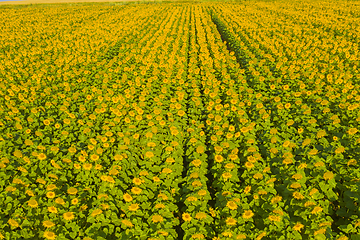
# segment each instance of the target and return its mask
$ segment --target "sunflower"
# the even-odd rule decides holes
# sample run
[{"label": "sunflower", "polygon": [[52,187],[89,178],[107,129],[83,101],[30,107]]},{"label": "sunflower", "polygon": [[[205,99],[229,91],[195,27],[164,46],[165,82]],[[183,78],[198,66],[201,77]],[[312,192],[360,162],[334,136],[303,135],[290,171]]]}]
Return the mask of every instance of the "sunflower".
[{"label": "sunflower", "polygon": [[92,164],[86,163],[83,165],[83,168],[86,170],[91,170],[92,168]]},{"label": "sunflower", "polygon": [[236,238],[237,240],[246,239],[246,235],[244,234],[240,234],[236,236]]},{"label": "sunflower", "polygon": [[56,236],[54,232],[45,231],[43,236],[47,239],[52,240],[56,239]]},{"label": "sunflower", "polygon": [[299,223],[297,223],[297,224],[293,226],[293,229],[296,231],[300,232],[301,230],[304,226],[303,224]]},{"label": "sunflower", "polygon": [[50,228],[56,225],[51,221],[47,220],[43,222],[43,226],[47,228]]},{"label": "sunflower", "polygon": [[326,229],[322,228],[324,229],[320,229],[314,232],[314,234],[315,236],[319,234],[324,234],[326,231]]},{"label": "sunflower", "polygon": [[90,157],[91,160],[96,161],[99,159],[99,156],[95,154],[92,154]]},{"label": "sunflower", "polygon": [[9,218],[8,223],[11,227],[16,228],[20,226],[17,221],[13,220],[14,219],[10,219]]},{"label": "sunflower", "polygon": [[326,136],[326,131],[325,130],[321,130],[317,132],[317,138],[321,138],[325,136]]},{"label": "sunflower", "polygon": [[223,148],[220,146],[215,146],[214,148],[215,152],[219,152],[223,151]]},{"label": "sunflower", "polygon": [[161,209],[165,208],[167,206],[163,205],[165,204],[159,203],[155,205],[155,208],[158,209],[160,208]]},{"label": "sunflower", "polygon": [[228,201],[226,205],[229,209],[234,210],[236,210],[238,208],[237,204],[233,201]]},{"label": "sunflower", "polygon": [[39,160],[45,160],[47,156],[43,153],[38,154],[37,156]]},{"label": "sunflower", "polygon": [[319,151],[315,148],[311,150],[311,152],[310,150],[308,154],[311,155],[316,155],[318,152]]},{"label": "sunflower", "polygon": [[189,198],[188,196],[186,200],[192,202],[194,202],[198,200],[196,197],[190,196]]},{"label": "sunflower", "polygon": [[104,210],[106,210],[110,208],[111,207],[107,204],[105,203],[101,203],[103,204],[100,204],[100,207]]},{"label": "sunflower", "polygon": [[279,214],[279,215],[283,216],[284,215],[283,211],[276,209],[272,211],[274,212],[273,213]]},{"label": "sunflower", "polygon": [[31,140],[27,139],[25,141],[25,145],[30,146],[34,145],[33,144],[33,142]]},{"label": "sunflower", "polygon": [[257,239],[255,240],[259,240],[262,239],[265,235],[266,237],[266,232],[265,231],[263,232],[255,238]]},{"label": "sunflower", "polygon": [[75,149],[77,148],[71,147],[67,150],[71,153],[76,153],[77,150]]},{"label": "sunflower", "polygon": [[174,172],[169,168],[164,168],[162,171],[162,173],[168,174]]},{"label": "sunflower", "polygon": [[308,138],[304,140],[302,144],[303,147],[305,147],[305,146],[310,144],[312,140]]},{"label": "sunflower", "polygon": [[198,195],[203,196],[204,196],[208,193],[207,192],[206,190],[200,190],[198,193]]},{"label": "sunflower", "polygon": [[304,177],[302,175],[297,173],[298,174],[294,174],[292,177],[293,179],[298,180],[302,179]]},{"label": "sunflower", "polygon": [[270,221],[279,222],[281,221],[281,217],[279,216],[271,215],[270,214],[268,218]]},{"label": "sunflower", "polygon": [[182,219],[185,221],[191,221],[192,218],[190,214],[188,213],[183,213],[182,215]]},{"label": "sunflower", "polygon": [[334,174],[331,172],[329,171],[323,174],[325,175],[323,176],[325,180],[330,180],[334,178]]},{"label": "sunflower", "polygon": [[261,190],[257,192],[259,193],[257,194],[262,195],[266,195],[267,193],[268,192],[264,190]]},{"label": "sunflower", "polygon": [[351,128],[348,130],[348,133],[349,135],[353,135],[357,133],[358,132],[357,128]]},{"label": "sunflower", "polygon": [[254,167],[254,164],[250,162],[246,162],[245,165],[246,168],[250,169]]},{"label": "sunflower", "polygon": [[132,193],[136,194],[140,194],[142,191],[143,190],[137,187],[134,187],[131,189]]},{"label": "sunflower", "polygon": [[203,234],[194,234],[190,237],[193,239],[205,239],[205,238]]},{"label": "sunflower", "polygon": [[278,149],[276,148],[271,148],[270,151],[272,154],[277,154],[278,153]]},{"label": "sunflower", "polygon": [[159,195],[158,193],[158,198],[162,198],[162,200],[168,200],[168,196],[162,193],[160,193]]},{"label": "sunflower", "polygon": [[247,186],[246,188],[245,186],[244,193],[247,194],[251,191],[251,186]]},{"label": "sunflower", "polygon": [[38,202],[34,199],[32,199],[28,201],[28,206],[32,207],[33,208],[39,207],[38,206]]},{"label": "sunflower", "polygon": [[228,217],[226,220],[226,225],[231,226],[232,226],[236,225],[237,221],[233,218],[232,217]]},{"label": "sunflower", "polygon": [[99,170],[103,167],[99,164],[96,164],[95,166],[95,170]]},{"label": "sunflower", "polygon": [[341,146],[339,147],[335,150],[336,155],[337,154],[339,154],[344,152],[345,150],[346,149],[342,146]]},{"label": "sunflower", "polygon": [[322,212],[323,209],[321,207],[317,206],[310,212],[313,214],[317,214],[321,212]]},{"label": "sunflower", "polygon": [[53,192],[51,191],[47,193],[46,196],[51,199],[55,197],[57,195]]},{"label": "sunflower", "polygon": [[253,217],[254,215],[254,213],[250,210],[245,210],[242,216],[244,219],[249,219]]},{"label": "sunflower", "polygon": [[300,192],[294,192],[293,195],[294,198],[297,199],[301,200],[305,198],[304,197]]},{"label": "sunflower", "polygon": [[283,147],[285,147],[285,148],[290,146],[291,142],[288,140],[287,140],[283,143]]},{"label": "sunflower", "polygon": [[228,172],[226,172],[222,174],[222,177],[226,180],[232,177],[232,174]]},{"label": "sunflower", "polygon": [[139,205],[137,204],[131,204],[128,208],[129,211],[137,211],[139,209]]},{"label": "sunflower", "polygon": [[39,178],[35,181],[42,184],[46,184],[46,181],[40,178]]},{"label": "sunflower", "polygon": [[160,182],[161,180],[159,177],[155,176],[152,178],[154,182]]},{"label": "sunflower", "polygon": [[337,240],[348,240],[348,237],[344,236],[342,236],[336,239]]},{"label": "sunflower", "polygon": [[186,114],[185,111],[181,110],[179,110],[177,114],[178,114],[178,116],[182,117]]},{"label": "sunflower", "polygon": [[63,205],[65,204],[65,201],[61,198],[58,198],[54,201],[58,204]]},{"label": "sunflower", "polygon": [[150,174],[146,171],[144,170],[140,172],[139,175],[142,176],[146,176]]},{"label": "sunflower", "polygon": [[198,212],[195,217],[197,219],[201,220],[206,218],[207,216],[207,214],[203,212]]},{"label": "sunflower", "polygon": [[122,220],[122,222],[125,226],[129,227],[133,227],[134,226],[131,221],[130,221],[126,219]]},{"label": "sunflower", "polygon": [[127,202],[129,202],[133,200],[133,199],[130,194],[127,194],[127,193],[123,195],[123,199]]},{"label": "sunflower", "polygon": [[309,194],[311,196],[317,192],[319,191],[315,188],[311,190]]},{"label": "sunflower", "polygon": [[200,154],[205,152],[205,150],[204,146],[198,146],[196,150],[196,152]]},{"label": "sunflower", "polygon": [[82,205],[79,209],[80,213],[81,212],[87,209],[88,207],[86,204],[84,205]]},{"label": "sunflower", "polygon": [[216,162],[221,163],[223,160],[224,162],[224,160],[223,156],[219,155],[215,155],[215,160]]},{"label": "sunflower", "polygon": [[159,223],[163,222],[164,219],[163,218],[161,215],[153,215],[152,218],[152,222],[154,223],[156,223],[161,222]]},{"label": "sunflower", "polygon": [[103,211],[100,209],[95,209],[91,214],[92,217],[96,217],[96,216],[101,214]]},{"label": "sunflower", "polygon": [[258,179],[263,179],[263,175],[261,173],[257,173],[253,175],[253,178]]},{"label": "sunflower", "polygon": [[218,140],[218,138],[217,137],[213,135],[213,136],[210,137],[213,142],[217,142]]},{"label": "sunflower", "polygon": [[228,163],[223,167],[230,169],[236,168],[234,167],[236,166],[232,163]]},{"label": "sunflower", "polygon": [[[140,134],[137,133],[132,136],[132,137],[137,140],[138,138],[139,140]],[[102,141],[104,141],[103,139]],[[107,140],[107,139],[106,138],[106,140]]]},{"label": "sunflower", "polygon": [[35,196],[33,192],[34,191],[32,191],[28,189],[28,191],[27,189],[25,193],[29,196]]},{"label": "sunflower", "polygon": [[58,212],[56,207],[52,206],[50,206],[49,208],[48,206],[48,211],[52,213],[57,213]]},{"label": "sunflower", "polygon": [[70,220],[74,219],[75,216],[74,216],[73,212],[67,212],[63,214],[63,218],[66,220]]},{"label": "sunflower", "polygon": [[357,163],[358,162],[354,159],[352,159],[348,161],[347,164],[348,166],[352,165],[356,165]]},{"label": "sunflower", "polygon": [[289,186],[292,188],[301,188],[301,184],[296,182],[297,183],[293,183]]},{"label": "sunflower", "polygon": [[68,194],[73,195],[77,194],[78,190],[76,188],[72,187],[68,189],[67,192]]},{"label": "sunflower", "polygon": [[154,156],[154,153],[149,151],[145,153],[145,156],[148,158],[150,158]]},{"label": "sunflower", "polygon": [[72,205],[74,205],[78,204],[79,200],[76,198],[75,198],[71,200]]},{"label": "sunflower", "polygon": [[280,196],[276,196],[272,198],[271,203],[274,204],[275,204],[281,201],[282,199],[282,197]]},{"label": "sunflower", "polygon": [[199,167],[201,164],[202,163],[201,160],[197,159],[195,160],[194,160],[191,162],[195,167]]},{"label": "sunflower", "polygon": [[134,184],[137,185],[141,185],[142,184],[142,180],[139,178],[134,178],[133,181]]}]

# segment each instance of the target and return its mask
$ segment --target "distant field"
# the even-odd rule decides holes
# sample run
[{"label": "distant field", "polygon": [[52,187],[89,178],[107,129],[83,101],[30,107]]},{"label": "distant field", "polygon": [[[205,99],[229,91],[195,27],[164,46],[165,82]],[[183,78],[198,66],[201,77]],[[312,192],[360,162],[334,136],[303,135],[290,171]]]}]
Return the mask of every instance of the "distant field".
[{"label": "distant field", "polygon": [[[0,1],[0,5],[9,5],[28,4],[43,4],[62,3],[76,3],[95,2],[105,2],[103,3],[110,2],[143,2],[140,0],[26,0],[22,1]],[[158,0],[146,0],[146,2],[155,2]]]}]

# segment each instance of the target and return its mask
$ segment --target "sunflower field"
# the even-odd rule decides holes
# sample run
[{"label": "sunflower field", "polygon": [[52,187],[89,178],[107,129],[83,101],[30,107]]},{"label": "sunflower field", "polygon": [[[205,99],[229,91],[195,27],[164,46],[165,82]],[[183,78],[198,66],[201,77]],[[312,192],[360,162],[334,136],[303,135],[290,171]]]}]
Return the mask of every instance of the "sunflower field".
[{"label": "sunflower field", "polygon": [[77,4],[2,6],[0,11],[0,239],[13,240],[27,239],[126,240],[185,240],[198,239],[215,240],[248,239],[290,240],[313,239],[360,240],[360,52],[360,3],[354,0],[278,1],[142,3],[126,4]]}]

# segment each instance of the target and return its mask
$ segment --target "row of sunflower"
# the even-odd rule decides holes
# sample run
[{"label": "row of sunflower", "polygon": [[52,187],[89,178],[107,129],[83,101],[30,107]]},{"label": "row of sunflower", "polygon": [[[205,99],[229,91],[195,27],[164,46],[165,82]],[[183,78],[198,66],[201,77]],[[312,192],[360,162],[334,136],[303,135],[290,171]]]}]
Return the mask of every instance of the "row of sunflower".
[{"label": "row of sunflower", "polygon": [[[358,125],[357,121],[358,115],[353,114],[358,105],[356,98],[358,92],[354,80],[358,72],[354,61],[357,57],[355,50],[346,60],[346,68],[336,62],[337,55],[332,56],[326,51],[329,45],[323,45],[324,51],[317,46],[314,55],[303,55],[298,51],[289,51],[287,47],[288,43],[308,46],[306,40],[312,29],[307,31],[297,20],[293,20],[294,32],[303,34],[304,43],[300,43],[299,38],[296,34],[290,39],[281,40],[284,31],[272,27],[270,14],[266,16],[262,2],[246,9],[247,14],[237,8],[230,9],[226,6],[221,10],[213,7],[213,19],[229,44],[230,49],[234,50],[239,61],[249,74],[253,89],[265,95],[262,101],[247,111],[263,126],[261,112],[270,111],[270,120],[258,135],[263,149],[262,154],[271,166],[271,172],[275,174],[277,180],[275,188],[290,206],[282,214],[284,219],[272,217],[273,221],[282,223],[291,218],[293,223],[291,235],[300,239],[305,236],[325,237],[336,236],[346,240],[346,234],[355,233],[359,224],[355,207],[358,203],[356,199],[349,196],[357,195],[353,190],[360,174],[351,166],[356,164],[355,155],[359,139],[356,135]],[[348,92],[352,89],[350,96],[338,99],[323,91],[334,91],[328,84],[333,84],[334,72],[337,79],[344,77],[344,80],[335,80],[335,84],[345,81],[344,88],[338,87],[335,91]],[[269,18],[269,23],[255,20],[255,16],[261,13]],[[330,59],[330,64],[326,66],[317,60],[319,49],[322,55],[319,60]],[[278,17],[276,21],[282,27],[293,18],[286,15],[284,22],[280,22]],[[285,228],[276,228],[277,235],[285,235]],[[345,72],[350,66],[354,70],[354,75]],[[342,115],[346,117],[344,123],[340,124]],[[345,177],[343,173],[348,173],[352,178]],[[275,44],[269,37],[276,37]],[[305,72],[299,64],[305,64]],[[324,41],[320,34],[316,37]],[[345,106],[349,112],[343,113]],[[353,45],[348,41],[343,44]],[[309,73],[309,68],[315,71]],[[334,41],[327,41],[335,45]],[[347,155],[344,146],[350,146],[346,149]],[[283,17],[283,13],[277,13]],[[311,61],[305,61],[310,57]]]},{"label": "row of sunflower", "polygon": [[[259,196],[255,194],[254,197],[249,194],[251,190],[266,194],[261,185],[264,185],[262,171],[264,167],[259,164],[259,168],[251,172],[244,169],[253,168],[255,162],[262,156],[257,152],[256,145],[255,124],[250,119],[244,103],[240,102],[241,97],[246,99],[247,91],[252,92],[244,77],[243,72],[232,53],[229,53],[209,15],[202,18],[203,32],[203,44],[207,43],[207,57],[214,59],[214,64],[203,62],[204,66],[215,70],[212,75],[210,71],[203,74],[212,80],[204,84],[204,93],[208,95],[205,107],[207,114],[207,131],[210,137],[208,145],[212,147],[210,156],[211,162],[211,172],[214,178],[212,185],[216,192],[215,197],[215,210],[217,214],[215,222],[216,239],[239,239],[260,237],[264,235],[263,229],[255,227],[252,223],[265,215],[263,211],[259,215],[261,207],[256,206]],[[244,162],[248,158],[253,162]],[[240,86],[237,86],[235,79],[237,80]]]},{"label": "row of sunflower", "polygon": [[184,206],[182,210],[182,228],[184,232],[183,239],[204,239],[213,235],[212,222],[214,221],[210,215],[212,210],[209,206],[210,194],[208,187],[208,159],[204,121],[203,117],[203,103],[201,90],[201,80],[200,76],[201,66],[199,61],[200,47],[198,27],[198,20],[201,16],[198,11],[198,7],[192,6],[189,12],[189,18],[187,32],[188,32],[187,53],[188,62],[186,75],[184,78],[189,86],[186,90],[188,97],[185,103],[187,122],[187,128],[185,133],[186,137],[186,141],[184,145],[184,165],[185,171],[182,186],[182,197],[181,201]]},{"label": "row of sunflower", "polygon": [[[134,110],[129,109],[129,114],[124,116],[125,124],[124,128],[133,129],[133,137],[138,137],[129,143],[127,147],[132,147],[131,152],[134,159],[129,159],[130,163],[136,162],[139,167],[144,194],[141,199],[137,196],[128,194],[132,197],[131,201],[141,206],[135,211],[143,216],[138,218],[125,212],[128,229],[117,236],[129,239],[177,239],[178,235],[176,227],[180,222],[175,216],[179,212],[175,201],[179,193],[178,185],[181,180],[182,168],[182,147],[183,140],[182,127],[178,118],[182,115],[180,110],[176,110],[176,114],[172,111],[173,90],[168,79],[176,78],[176,67],[179,63],[177,59],[168,59],[170,50],[177,56],[181,49],[180,43],[182,35],[175,37],[173,31],[181,28],[185,17],[175,18],[179,15],[183,17],[184,9],[179,8],[172,10],[168,17],[167,22],[162,24],[153,36],[149,35],[149,41],[143,43],[145,48],[139,48],[135,55],[142,55],[140,51],[147,48],[149,43],[155,42],[146,55],[156,56],[160,64],[144,57],[131,66],[134,70],[128,73],[125,81],[135,97],[139,97],[141,103],[140,107],[133,104]],[[146,85],[146,93],[137,94],[139,87]],[[147,74],[144,66],[151,66],[152,73]],[[168,67],[166,74],[158,77],[158,72],[163,72]],[[141,73],[144,77],[137,77],[140,70],[145,72]],[[182,74],[182,65],[178,70],[178,74]],[[166,61],[170,63],[164,67]],[[144,114],[147,118],[141,118]]]},{"label": "row of sunflower", "polygon": [[[163,37],[150,35],[155,32],[161,32],[161,26],[168,27],[165,23],[170,23],[170,31],[175,21],[178,12],[160,8],[152,8],[145,11],[143,17],[133,22],[133,37],[126,27],[121,31],[127,31],[128,35],[117,32],[112,40],[121,46],[108,47],[110,54],[98,55],[99,62],[87,62],[88,69],[76,72],[69,76],[78,78],[79,86],[67,80],[69,69],[73,64],[67,60],[64,67],[59,63],[58,67],[64,69],[64,83],[56,83],[61,79],[50,79],[51,83],[45,81],[40,74],[37,81],[25,83],[35,85],[28,94],[38,96],[33,92],[45,90],[37,98],[28,100],[25,96],[19,98],[13,93],[21,91],[26,92],[27,88],[12,84],[4,100],[9,101],[4,110],[6,122],[2,124],[4,134],[12,124],[16,125],[2,140],[2,166],[4,178],[1,194],[3,211],[1,217],[3,221],[1,236],[10,239],[21,237],[29,238],[38,236],[53,239],[80,238],[85,239],[130,238],[147,237],[152,234],[172,235],[177,238],[172,226],[179,225],[173,221],[172,211],[177,211],[173,201],[165,204],[145,200],[151,197],[154,201],[155,194],[166,201],[171,197],[168,187],[176,186],[176,176],[166,177],[172,171],[176,173],[181,172],[182,161],[169,168],[160,168],[159,158],[161,150],[152,154],[152,150],[163,144],[161,140],[167,139],[168,135],[166,131],[155,141],[147,140],[165,124],[160,119],[156,127],[141,118],[145,112],[140,108],[145,106],[146,89],[134,99],[129,94],[136,90],[130,87],[138,82],[134,74],[128,74],[128,70],[133,67],[133,60],[138,60],[132,50],[123,47],[129,42],[148,37],[150,43],[161,45],[164,41]],[[129,8],[116,18],[113,13],[104,20],[114,21],[114,25],[127,26],[119,20],[124,17],[124,22],[128,22],[136,9]],[[149,224],[161,222],[162,216],[155,214],[160,211],[172,221],[166,223],[169,234],[160,228],[149,234]],[[145,148],[139,147],[140,130],[143,126],[147,126],[143,133],[147,141],[140,142]],[[163,181],[171,183],[166,188],[167,193],[161,193],[165,188],[156,188]],[[156,79],[156,74],[149,74],[147,84]],[[20,98],[20,106],[26,106],[18,110],[13,107]],[[89,20],[83,25],[92,26],[94,20]],[[100,17],[95,25],[99,25],[103,19]],[[148,158],[158,165],[153,167]],[[157,212],[143,211],[155,208]],[[174,159],[169,158],[169,164],[173,163]],[[65,9],[61,16],[67,16]],[[73,48],[74,56],[79,54]],[[85,53],[90,56],[88,50],[84,49]],[[49,65],[58,64],[50,61]],[[67,43],[73,44],[70,38]],[[104,11],[112,11],[104,7]],[[79,20],[84,16],[79,14]],[[139,26],[143,27],[139,33]],[[135,127],[134,122],[140,124]],[[21,196],[20,191],[26,194]],[[7,107],[13,111],[8,112]],[[56,71],[61,74],[61,69]],[[64,54],[72,54],[68,51]],[[159,113],[155,111],[154,116]]]}]

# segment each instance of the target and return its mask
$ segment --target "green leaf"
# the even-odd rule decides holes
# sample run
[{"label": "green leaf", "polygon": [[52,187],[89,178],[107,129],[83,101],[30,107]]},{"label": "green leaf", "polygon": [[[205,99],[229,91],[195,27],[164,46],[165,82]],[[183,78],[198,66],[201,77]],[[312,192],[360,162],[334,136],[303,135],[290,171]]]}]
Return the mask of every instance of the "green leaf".
[{"label": "green leaf", "polygon": [[31,223],[26,219],[23,221],[21,226],[24,227],[31,226]]},{"label": "green leaf", "polygon": [[355,234],[357,235],[351,235],[351,240],[360,240],[360,234]]},{"label": "green leaf", "polygon": [[338,228],[343,231],[343,232],[348,233],[353,229],[353,226],[350,224],[346,225],[340,225]]},{"label": "green leaf", "polygon": [[75,232],[70,232],[69,234],[72,239],[75,239],[77,235],[77,233]]},{"label": "green leaf", "polygon": [[329,186],[324,182],[320,182],[319,185],[321,189],[324,193],[327,193],[328,191]]},{"label": "green leaf", "polygon": [[189,206],[188,207],[187,211],[190,212],[194,211],[195,207],[196,206],[191,205]]}]

